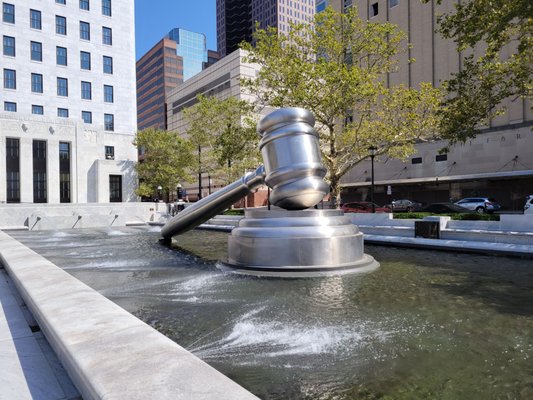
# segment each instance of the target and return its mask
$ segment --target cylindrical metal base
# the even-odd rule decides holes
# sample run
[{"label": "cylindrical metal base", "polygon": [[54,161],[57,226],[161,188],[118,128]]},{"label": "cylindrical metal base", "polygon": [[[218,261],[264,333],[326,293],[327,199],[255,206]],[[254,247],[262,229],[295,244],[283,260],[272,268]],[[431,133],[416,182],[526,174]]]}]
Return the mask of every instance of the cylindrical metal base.
[{"label": "cylindrical metal base", "polygon": [[303,277],[360,272],[367,272],[379,267],[379,263],[363,252],[363,235],[342,211],[334,210],[321,210],[311,209],[296,211],[257,209],[253,209],[245,211],[245,216],[233,230],[228,240],[228,261],[220,264],[220,268],[244,274],[266,276]]}]

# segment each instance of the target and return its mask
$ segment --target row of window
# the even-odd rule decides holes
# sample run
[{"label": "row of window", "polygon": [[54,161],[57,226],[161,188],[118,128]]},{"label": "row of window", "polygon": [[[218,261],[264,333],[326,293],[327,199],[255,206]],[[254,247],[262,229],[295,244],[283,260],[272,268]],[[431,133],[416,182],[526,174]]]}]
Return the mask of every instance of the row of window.
[{"label": "row of window", "polygon": [[[437,154],[435,157],[435,161],[438,162],[447,161],[447,154]],[[422,157],[415,157],[411,159],[411,163],[414,164],[422,164]]]},{"label": "row of window", "polygon": [[[114,132],[114,114],[104,114],[104,130]],[[17,103],[13,102],[5,101],[4,104],[4,111],[9,112],[17,112]],[[88,111],[82,111],[81,116],[84,123],[88,124],[92,124],[93,120],[92,112]],[[44,107],[41,105],[32,105],[32,114],[37,115],[44,115]],[[63,108],[57,108],[57,116],[61,118],[69,118],[69,109]]]},{"label": "row of window", "polygon": [[[33,140],[32,145],[33,195],[33,203],[46,203],[48,200],[48,181],[47,177],[48,173],[48,149],[49,143],[44,140]],[[21,188],[21,168],[20,139],[7,137],[6,140],[5,164],[6,168],[6,201],[9,203],[19,203],[21,200],[20,192]],[[71,203],[71,142],[59,142],[59,185],[60,203]],[[122,177],[119,175],[109,175],[110,189],[110,202],[122,202]],[[105,146],[105,159],[114,159],[114,146]]]},{"label": "row of window", "polygon": [[[30,28],[41,30],[42,28],[41,11],[31,9],[30,12]],[[62,35],[67,35],[67,22],[66,17],[56,15],[55,19],[56,33]],[[90,41],[91,31],[90,23],[81,21],[79,23],[79,35],[80,39]],[[108,27],[102,27],[102,43],[106,45],[112,45],[112,29]],[[14,14],[6,14],[6,5],[10,5],[3,2],[4,14],[3,22],[11,22],[11,15],[14,23]],[[6,21],[6,15],[8,16]]]},{"label": "row of window", "polygon": [[[15,5],[13,4],[3,2],[2,7],[2,20],[3,22],[15,24]],[[30,9],[30,27],[33,29],[42,29],[41,22],[41,11],[33,9]],[[101,3],[102,14],[106,16],[112,16],[112,11],[111,0],[102,0]],[[79,0],[79,8],[83,10],[90,11],[90,0]],[[56,3],[62,4],[66,4],[66,0],[56,0]]]},{"label": "row of window", "polygon": [[[379,13],[379,6],[377,2],[374,3],[369,6],[369,14],[370,18],[377,16]],[[399,0],[388,0],[389,6],[389,8],[392,8],[398,5],[399,4]]]},{"label": "row of window", "polygon": [[[15,57],[16,53],[15,44],[15,38],[3,35],[3,55]],[[32,61],[37,61],[42,62],[43,54],[42,43],[33,41],[30,41],[30,57]],[[59,65],[67,66],[68,62],[67,52],[67,48],[58,46],[56,46],[56,64]],[[91,70],[91,53],[83,51],[80,51],[80,68],[86,70]],[[113,73],[113,58],[108,56],[103,56],[103,72],[109,74]]]},{"label": "row of window", "polygon": [[[9,89],[16,89],[16,70],[4,69],[4,88]],[[43,93],[43,74],[31,73],[31,91],[34,93]],[[68,78],[57,77],[57,95],[60,96],[68,97]],[[88,100],[92,100],[92,82],[81,81],[81,99]],[[114,103],[114,93],[113,86],[109,85],[103,85],[104,95],[104,102],[110,103]]]}]

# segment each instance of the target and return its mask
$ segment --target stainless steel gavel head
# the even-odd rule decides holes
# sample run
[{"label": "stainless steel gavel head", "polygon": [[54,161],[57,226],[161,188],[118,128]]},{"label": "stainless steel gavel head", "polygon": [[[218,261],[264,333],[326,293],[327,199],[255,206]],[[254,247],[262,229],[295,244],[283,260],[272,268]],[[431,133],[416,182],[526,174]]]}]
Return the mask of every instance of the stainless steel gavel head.
[{"label": "stainless steel gavel head", "polygon": [[315,119],[312,113],[302,108],[281,108],[262,118],[257,127],[258,132],[262,137],[259,147],[263,158],[265,170],[265,182],[272,190],[269,201],[276,206],[289,210],[297,210],[309,208],[320,202],[329,191],[329,186],[323,179],[327,171],[321,160],[322,160],[319,146],[318,135],[314,129]]}]

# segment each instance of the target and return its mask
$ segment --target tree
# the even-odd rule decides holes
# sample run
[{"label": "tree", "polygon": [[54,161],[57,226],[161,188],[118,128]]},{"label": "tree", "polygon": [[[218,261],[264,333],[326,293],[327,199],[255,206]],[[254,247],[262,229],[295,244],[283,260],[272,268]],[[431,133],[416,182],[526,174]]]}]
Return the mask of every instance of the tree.
[{"label": "tree", "polygon": [[363,22],[357,15],[357,11],[353,8],[342,15],[329,8],[315,16],[314,26],[305,24],[292,25],[288,34],[278,33],[275,29],[257,30],[255,34],[256,46],[242,44],[248,54],[245,58],[247,62],[259,64],[261,68],[255,78],[243,82],[250,92],[257,96],[261,104],[276,107],[296,106],[310,110],[315,116],[320,137],[321,149],[333,195],[339,200],[341,191],[340,182],[342,177],[357,164],[369,158],[368,147],[377,147],[377,156],[407,157],[415,151],[414,143],[433,139],[438,121],[436,110],[439,104],[439,91],[428,84],[422,84],[419,90],[399,86],[387,88],[385,84],[387,73],[395,71],[397,67],[396,56],[403,50],[402,43],[406,37],[394,24]]},{"label": "tree", "polygon": [[[469,0],[455,5],[455,13],[442,15],[438,19],[440,32],[443,37],[455,40],[460,51],[477,48],[482,43],[486,43],[486,49],[480,57],[469,56],[465,58],[462,70],[447,81],[445,86],[449,95],[443,106],[442,136],[451,142],[464,141],[478,133],[479,126],[486,125],[489,119],[504,111],[501,102],[507,98],[523,97],[532,99],[533,91],[533,2],[529,0]],[[509,56],[505,56],[502,50],[507,45],[513,53]]]},{"label": "tree", "polygon": [[260,162],[258,148],[259,137],[256,132],[256,124],[253,114],[253,106],[248,102],[232,97],[222,100],[212,96],[199,95],[197,104],[185,110],[184,116],[188,124],[187,133],[194,146],[202,148],[202,154],[201,169],[208,171],[223,178],[226,183],[232,182],[243,174],[246,170],[257,167]]},{"label": "tree", "polygon": [[192,144],[186,140],[179,137],[176,133],[157,129],[150,128],[138,132],[134,140],[133,144],[139,148],[144,150],[144,159],[140,162],[136,164],[136,169],[140,182],[137,194],[143,196],[149,196],[153,195],[157,187],[161,186],[165,194],[176,189],[177,184],[190,178],[187,169],[192,163]]}]

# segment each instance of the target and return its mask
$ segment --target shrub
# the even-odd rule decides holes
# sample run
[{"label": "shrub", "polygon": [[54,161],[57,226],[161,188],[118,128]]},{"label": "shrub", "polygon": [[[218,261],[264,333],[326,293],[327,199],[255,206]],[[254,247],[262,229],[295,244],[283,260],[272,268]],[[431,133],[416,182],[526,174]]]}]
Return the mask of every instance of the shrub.
[{"label": "shrub", "polygon": [[244,215],[244,209],[228,209],[223,212],[223,215]]}]

